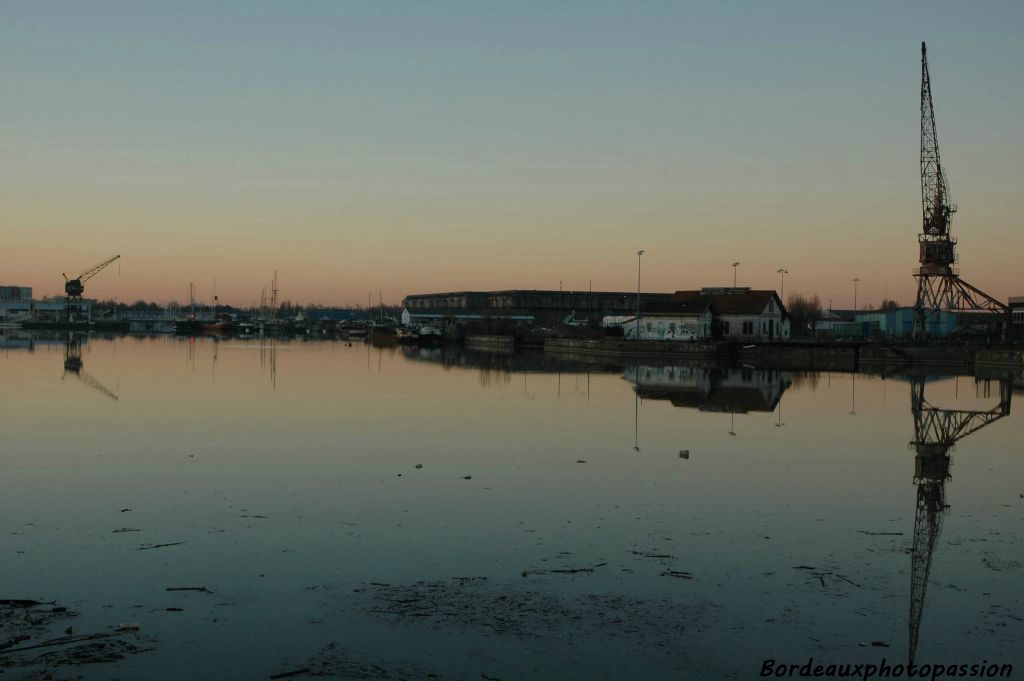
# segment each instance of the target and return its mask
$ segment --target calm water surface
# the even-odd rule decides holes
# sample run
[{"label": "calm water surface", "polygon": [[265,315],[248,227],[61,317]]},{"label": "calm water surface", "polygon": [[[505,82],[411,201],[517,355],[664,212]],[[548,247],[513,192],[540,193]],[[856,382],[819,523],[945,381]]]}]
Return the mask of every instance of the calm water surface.
[{"label": "calm water surface", "polygon": [[[87,633],[138,622],[142,652],[111,663],[73,668],[84,679],[255,679],[302,668],[340,678],[571,679],[756,678],[764,660],[905,663],[912,643],[912,611],[922,603],[916,661],[960,664],[994,660],[1023,668],[1024,421],[1014,409],[1021,385],[969,377],[908,377],[634,365],[537,355],[515,357],[318,342],[223,341],[158,338],[89,339],[81,346],[81,370],[65,371],[65,342],[7,338],[0,349],[0,597],[53,601],[81,614],[53,626]],[[916,452],[945,448],[931,440],[915,449],[915,412],[920,426],[960,431],[948,472],[915,461]],[[938,527],[925,596],[911,589],[916,510],[923,538]],[[31,669],[11,668],[4,678],[30,677]],[[206,587],[208,592],[166,590],[173,587]]]}]

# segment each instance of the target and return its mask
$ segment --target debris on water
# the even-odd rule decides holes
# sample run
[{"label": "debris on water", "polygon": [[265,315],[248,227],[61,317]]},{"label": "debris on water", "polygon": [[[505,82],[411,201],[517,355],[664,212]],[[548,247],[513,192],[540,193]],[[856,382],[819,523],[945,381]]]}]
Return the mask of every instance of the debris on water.
[{"label": "debris on water", "polygon": [[130,508],[123,508],[119,510],[121,513],[130,512],[133,510]]},{"label": "debris on water", "polygon": [[577,459],[576,463],[577,462],[579,464],[583,464],[587,463],[586,460],[582,459]]},{"label": "debris on water", "polygon": [[204,587],[169,587],[165,590],[169,592],[186,591],[192,591],[210,593],[210,591],[207,587],[203,586]]},{"label": "debris on water", "polygon": [[168,612],[183,612],[183,608],[173,607],[169,607],[165,609]]},{"label": "debris on water", "polygon": [[840,574],[836,573],[832,573],[835,577],[854,586],[860,588],[864,588],[859,584]]},{"label": "debris on water", "polygon": [[666,570],[661,573],[661,576],[667,576],[686,579],[693,579],[692,574],[682,571],[673,570],[669,569],[671,570]]},{"label": "debris on water", "polygon": [[176,542],[160,544],[139,547],[138,551],[139,550],[147,550],[182,545],[187,543],[185,540],[180,542]]},{"label": "debris on water", "polygon": [[142,531],[137,528],[124,527],[122,528],[116,529],[111,532],[115,533],[136,532]]},{"label": "debris on water", "polygon": [[268,518],[268,516],[255,514],[244,514],[239,517],[245,518],[266,519]]},{"label": "debris on water", "polygon": [[717,606],[703,599],[649,599],[614,593],[563,595],[546,591],[528,590],[510,583],[492,582],[483,577],[431,581],[420,581],[403,585],[369,584],[356,596],[360,613],[384,617],[395,623],[404,623],[408,626],[426,626],[449,632],[455,627],[473,629],[492,635],[537,639],[558,639],[569,627],[577,636],[610,635],[632,638],[651,649],[677,650],[687,635],[710,630],[714,623]]},{"label": "debris on water", "polygon": [[[15,608],[31,608],[45,604],[35,600],[25,599],[0,599],[0,606],[7,606]],[[53,602],[48,603],[53,605]]]},{"label": "debris on water", "polygon": [[686,449],[684,450],[679,450],[679,458],[688,460],[690,457],[690,450]]},{"label": "debris on water", "polygon": [[905,533],[901,532],[884,532],[861,530],[856,531],[862,534],[872,536],[901,536]]},{"label": "debris on water", "polygon": [[570,568],[554,569],[535,569],[525,570],[521,573],[523,577],[533,574],[541,575],[544,574],[566,574],[589,573],[593,573],[595,567]]},{"label": "debris on water", "polygon": [[[67,623],[68,619],[79,616],[77,612],[70,612],[64,607],[41,608],[49,604],[27,599],[7,599],[0,602],[0,650],[0,674],[7,670],[20,669],[52,669],[66,666],[89,665],[118,661],[129,655],[147,651],[124,639],[128,632],[138,638],[137,629],[129,632],[120,627],[106,632],[75,634],[75,628]],[[40,677],[32,673],[27,678],[52,678],[48,672]]]},{"label": "debris on water", "polygon": [[463,476],[463,478],[461,479],[467,480],[471,480],[472,478],[472,476],[468,475],[467,476]]},{"label": "debris on water", "polygon": [[876,641],[872,641],[871,645],[874,647],[885,647],[887,648],[891,646],[887,643],[882,641],[874,640]]},{"label": "debris on water", "polygon": [[645,552],[633,550],[630,550],[630,554],[631,553],[638,556],[646,558],[665,559],[671,559],[675,557],[673,555],[653,552]]},{"label": "debris on water", "polygon": [[308,666],[304,668],[270,675],[268,679],[274,680],[294,677],[296,676],[308,674],[312,671]]},{"label": "debris on water", "polygon": [[443,679],[440,674],[408,664],[382,660],[370,656],[363,652],[342,648],[336,643],[330,643],[310,659],[298,665],[281,665],[294,669],[273,674],[268,677],[272,680],[286,679],[304,676],[382,681],[407,681],[411,679]]}]

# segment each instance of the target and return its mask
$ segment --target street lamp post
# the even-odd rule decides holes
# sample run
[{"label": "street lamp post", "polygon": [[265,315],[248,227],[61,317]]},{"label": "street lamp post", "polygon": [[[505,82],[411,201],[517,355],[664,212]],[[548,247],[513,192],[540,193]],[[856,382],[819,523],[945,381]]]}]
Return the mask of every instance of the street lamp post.
[{"label": "street lamp post", "polygon": [[637,251],[638,263],[637,288],[636,315],[636,340],[640,339],[640,290],[641,281],[640,277],[641,273],[641,256],[646,252],[642,249]]},{"label": "street lamp post", "polygon": [[[854,285],[854,310],[855,316],[857,311],[857,285],[861,278],[853,278],[852,281]],[[856,315],[854,319],[856,322]]]},{"label": "street lamp post", "polygon": [[784,276],[789,272],[785,268],[781,268],[777,271],[780,275],[781,280],[780,285],[780,298],[784,301]]},{"label": "street lamp post", "polygon": [[732,263],[732,266],[734,270],[734,288],[736,288],[737,284],[737,272],[738,268],[741,263],[737,261],[737,262]]}]

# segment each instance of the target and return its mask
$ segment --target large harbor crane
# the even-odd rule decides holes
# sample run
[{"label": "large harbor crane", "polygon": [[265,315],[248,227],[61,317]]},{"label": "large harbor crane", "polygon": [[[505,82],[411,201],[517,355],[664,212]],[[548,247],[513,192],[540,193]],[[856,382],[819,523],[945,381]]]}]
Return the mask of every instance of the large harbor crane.
[{"label": "large harbor crane", "polygon": [[72,320],[72,304],[77,302],[79,311],[81,307],[82,296],[85,290],[84,283],[96,275],[112,263],[120,258],[120,255],[115,255],[107,260],[89,269],[72,279],[68,279],[66,273],[62,274],[65,280],[66,308],[66,321],[70,323]]},{"label": "large harbor crane", "polygon": [[1008,330],[1008,306],[960,278],[955,250],[957,242],[950,232],[952,214],[956,212],[956,206],[950,202],[948,179],[941,164],[925,43],[921,43],[922,76],[921,87],[921,136],[920,159],[923,227],[918,239],[920,267],[914,272],[918,285],[915,307],[915,321],[914,336],[919,340],[926,339],[929,319],[941,310],[970,310],[1004,314],[1003,329],[1004,335]]}]

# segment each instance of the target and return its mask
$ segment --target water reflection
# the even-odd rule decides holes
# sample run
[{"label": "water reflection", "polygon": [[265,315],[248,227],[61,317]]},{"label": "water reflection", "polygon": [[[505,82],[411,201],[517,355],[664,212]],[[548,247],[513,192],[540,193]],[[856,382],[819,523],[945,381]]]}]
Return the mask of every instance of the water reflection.
[{"label": "water reflection", "polygon": [[[52,591],[65,565],[81,560],[107,584],[132,584],[132,574],[149,574],[151,553],[123,546],[117,564],[103,562],[115,530],[130,516],[149,542],[183,541],[180,561],[163,575],[167,584],[206,566],[203,583],[226,590],[237,581],[254,594],[249,622],[292,627],[287,604],[303,598],[303,616],[340,626],[336,614],[350,607],[340,595],[327,613],[307,586],[337,580],[337,594],[353,593],[371,580],[408,581],[467,573],[536,590],[569,588],[684,604],[689,597],[715,603],[716,618],[691,631],[696,643],[754,670],[762,654],[818,654],[825,649],[861,662],[857,641],[886,640],[913,659],[939,652],[1007,651],[1021,626],[1010,620],[982,643],[958,635],[990,624],[976,594],[986,590],[1009,604],[1020,561],[1019,518],[1000,506],[1021,465],[1003,456],[999,477],[982,464],[959,468],[958,517],[945,519],[951,448],[969,435],[1009,415],[1013,380],[974,381],[979,393],[972,397],[965,382],[922,377],[815,373],[767,368],[675,365],[534,353],[498,354],[449,348],[377,347],[301,340],[121,339],[110,342],[63,336],[42,352],[0,351],[0,377],[9,381],[5,462],[12,475],[43,480],[38,495],[11,485],[0,531],[22,545],[37,542],[51,554],[11,553],[0,568],[31,594]],[[52,509],[62,514],[55,527],[79,520],[101,550],[76,554],[61,533],[21,527]],[[520,578],[521,571],[557,557],[569,567],[609,563],[574,582]],[[955,533],[1001,533],[1002,572],[981,565],[979,544],[954,540]],[[212,628],[196,619],[208,657],[242,634],[235,620]],[[282,652],[254,652],[266,668],[310,640],[332,635],[302,622]],[[43,428],[54,404],[77,409],[88,428]],[[581,633],[577,663],[598,669],[590,654],[603,649],[593,628]],[[102,493],[80,495],[82,442],[99,453],[85,472]],[[913,431],[915,516],[910,536],[909,462],[897,457]],[[922,616],[929,579],[953,572],[971,591],[932,585],[927,620]],[[395,656],[415,655],[403,632],[386,628],[381,636]],[[123,399],[115,410],[104,404],[116,375],[125,376]],[[1019,417],[993,430],[1008,443],[1019,433]],[[360,611],[345,623],[360,633],[373,618]],[[793,569],[812,564],[815,579],[802,586]],[[58,361],[69,383],[85,382],[90,391],[56,384]],[[238,508],[256,509],[267,518],[237,522]],[[71,593],[107,588],[68,578]],[[984,453],[984,434],[957,454]],[[692,571],[693,581],[666,576],[668,568]],[[137,492],[122,483],[123,470],[140,480]],[[224,543],[222,531],[239,534],[244,543]],[[170,645],[180,633],[165,628],[158,631]],[[132,516],[111,515],[109,508],[133,507]],[[638,678],[674,678],[645,668]],[[49,342],[27,337],[19,347]]]},{"label": "water reflection", "polygon": [[[911,444],[915,451],[914,483],[916,487],[916,509],[913,535],[909,618],[908,659],[911,664],[915,659],[927,589],[935,547],[942,525],[943,518],[950,508],[945,498],[945,482],[950,479],[950,450],[961,440],[1010,414],[1013,380],[1009,377],[998,380],[999,403],[988,410],[963,410],[939,408],[928,402],[925,395],[928,377],[911,377],[911,401],[915,433]],[[975,379],[976,385],[983,387],[985,396],[991,395],[991,381]]]},{"label": "water reflection", "polygon": [[623,377],[634,384],[637,393],[645,399],[668,400],[675,407],[688,408],[706,412],[745,414],[752,412],[774,412],[783,393],[791,384],[788,372],[748,367],[732,368],[711,368],[707,367],[634,365],[623,369]]},{"label": "water reflection", "polygon": [[85,370],[82,358],[82,344],[87,341],[87,336],[71,332],[65,341],[64,362],[64,373],[62,377],[62,382],[70,374],[74,376],[84,384],[117,402],[119,398],[117,393],[111,390]]}]

